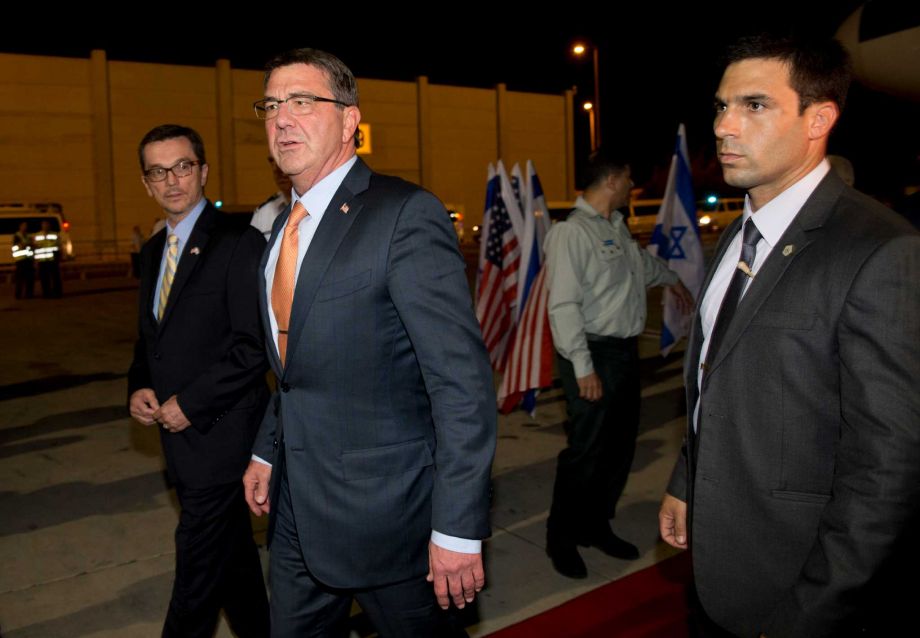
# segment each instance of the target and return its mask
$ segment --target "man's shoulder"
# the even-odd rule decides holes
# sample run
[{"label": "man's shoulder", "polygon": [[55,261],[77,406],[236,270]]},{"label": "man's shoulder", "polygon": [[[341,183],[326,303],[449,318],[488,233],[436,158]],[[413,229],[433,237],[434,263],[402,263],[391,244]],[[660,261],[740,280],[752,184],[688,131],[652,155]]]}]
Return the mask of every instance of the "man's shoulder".
[{"label": "man's shoulder", "polygon": [[264,247],[265,242],[264,237],[260,231],[252,226],[248,217],[243,215],[224,213],[209,205],[202,214],[199,220],[203,231],[213,240],[219,240],[219,243],[234,246],[241,243],[250,244],[257,248]]},{"label": "man's shoulder", "polygon": [[828,251],[850,262],[864,260],[883,246],[899,238],[920,243],[920,233],[902,217],[873,198],[849,187],[844,187],[824,225],[826,244]]},{"label": "man's shoulder", "polygon": [[374,191],[376,197],[381,194],[397,197],[407,197],[418,192],[428,192],[422,187],[401,177],[374,172],[372,171],[368,187],[368,190]]},{"label": "man's shoulder", "polygon": [[591,216],[577,208],[573,208],[565,220],[554,223],[548,232],[546,241],[550,241],[551,236],[555,238],[553,241],[572,241],[582,237],[587,237],[586,233],[590,230]]}]

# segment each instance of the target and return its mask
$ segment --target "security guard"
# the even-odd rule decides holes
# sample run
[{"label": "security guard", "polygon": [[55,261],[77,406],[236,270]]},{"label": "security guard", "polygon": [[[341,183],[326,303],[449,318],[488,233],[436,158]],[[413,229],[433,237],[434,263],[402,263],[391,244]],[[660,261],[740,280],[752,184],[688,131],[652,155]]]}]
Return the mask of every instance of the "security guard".
[{"label": "security guard", "polygon": [[32,245],[32,240],[28,232],[27,222],[24,221],[20,223],[18,231],[14,234],[12,242],[12,257],[15,264],[15,299],[32,298],[34,289],[34,253]]},{"label": "security guard", "polygon": [[41,230],[33,236],[34,258],[38,264],[40,281],[41,279],[43,297],[50,298],[58,298],[62,296],[62,290],[60,268],[60,238],[57,232],[52,231],[50,221],[42,221]]}]

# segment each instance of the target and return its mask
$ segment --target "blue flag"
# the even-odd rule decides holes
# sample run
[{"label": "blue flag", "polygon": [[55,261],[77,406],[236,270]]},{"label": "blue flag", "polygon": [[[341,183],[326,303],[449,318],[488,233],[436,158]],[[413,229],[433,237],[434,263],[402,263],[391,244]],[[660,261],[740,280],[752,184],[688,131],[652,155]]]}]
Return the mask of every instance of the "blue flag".
[{"label": "blue flag", "polygon": [[[680,124],[664,197],[658,213],[655,227],[648,250],[668,263],[669,268],[677,273],[684,285],[697,300],[704,276],[704,263],[697,218],[694,192],[691,176],[684,124]],[[663,311],[661,343],[660,347],[662,356],[666,356],[677,342],[689,333],[691,316],[681,313],[670,290],[666,289],[662,299]]]}]

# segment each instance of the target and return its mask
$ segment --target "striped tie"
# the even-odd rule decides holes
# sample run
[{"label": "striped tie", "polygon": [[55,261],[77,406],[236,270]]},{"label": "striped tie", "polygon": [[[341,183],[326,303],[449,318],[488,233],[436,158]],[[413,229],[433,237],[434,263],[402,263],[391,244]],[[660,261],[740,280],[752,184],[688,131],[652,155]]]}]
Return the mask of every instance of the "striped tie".
[{"label": "striped tie", "polygon": [[167,238],[168,246],[167,257],[160,291],[157,316],[158,316],[158,321],[162,320],[173,281],[176,272],[178,261],[178,237],[174,234],[169,234]]},{"label": "striped tie", "polygon": [[282,366],[286,364],[286,353],[289,323],[292,308],[298,252],[299,223],[309,214],[299,199],[293,207],[284,229],[282,241],[272,283],[271,304],[278,327],[278,348]]}]

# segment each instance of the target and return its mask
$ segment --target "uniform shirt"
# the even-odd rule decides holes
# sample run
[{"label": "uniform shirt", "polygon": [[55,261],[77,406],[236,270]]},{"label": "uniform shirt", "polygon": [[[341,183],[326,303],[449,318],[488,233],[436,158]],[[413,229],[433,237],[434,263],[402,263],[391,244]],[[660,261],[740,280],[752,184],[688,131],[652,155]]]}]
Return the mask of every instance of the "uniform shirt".
[{"label": "uniform shirt", "polygon": [[[825,159],[808,174],[763,206],[756,213],[751,210],[750,198],[746,194],[743,216],[743,223],[751,219],[761,234],[761,239],[757,242],[755,257],[751,269],[755,276],[798,213],[830,169],[830,163]],[[699,310],[703,336],[699,360],[701,364],[706,361],[710,337],[722,303],[740,259],[742,239],[741,225],[724,253],[705,293]],[[699,398],[694,409],[693,426],[696,431],[699,406]],[[701,369],[697,377],[699,388],[701,392],[704,373]],[[742,296],[752,281],[748,277],[742,292]]]},{"label": "uniform shirt", "polygon": [[273,225],[276,218],[288,208],[289,204],[290,193],[285,194],[279,191],[265,202],[256,208],[251,219],[251,225],[260,231],[267,242],[270,238]]},{"label": "uniform shirt", "polygon": [[547,235],[545,245],[547,259],[549,295],[548,309],[555,348],[563,357],[572,362],[576,377],[583,377],[595,371],[586,339],[588,334],[624,338],[637,336],[644,330],[647,315],[646,288],[657,285],[675,285],[679,277],[661,260],[640,247],[632,237],[620,212],[615,210],[607,220],[580,196],[566,222],[555,224]]}]

